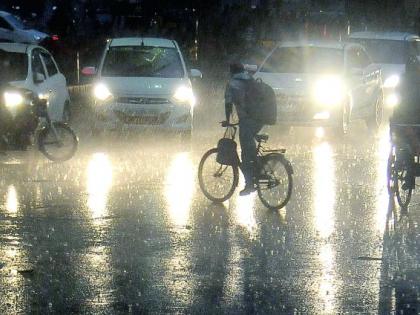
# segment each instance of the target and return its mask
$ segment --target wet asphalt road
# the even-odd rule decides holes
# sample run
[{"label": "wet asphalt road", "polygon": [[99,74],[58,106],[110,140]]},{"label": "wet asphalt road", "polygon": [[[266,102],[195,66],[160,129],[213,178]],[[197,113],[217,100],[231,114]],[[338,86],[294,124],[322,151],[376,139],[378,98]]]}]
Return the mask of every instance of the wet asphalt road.
[{"label": "wet asphalt road", "polygon": [[111,135],[107,140],[89,137],[80,129],[81,146],[75,158],[63,164],[54,164],[34,152],[9,154],[0,158],[0,314],[138,314],[142,313],[313,314],[390,314],[394,311],[405,311],[397,314],[420,314],[419,294],[420,290],[419,249],[420,193],[415,192],[407,217],[400,218],[399,208],[388,197],[386,186],[386,168],[389,145],[387,129],[383,129],[377,136],[367,136],[363,125],[355,124],[345,141],[328,137],[317,140],[312,129],[293,130],[290,137],[277,137],[278,129],[269,129],[271,147],[284,146],[295,170],[293,196],[286,208],[278,212],[272,212],[263,207],[256,195],[241,198],[237,194],[223,205],[213,204],[201,194],[196,177],[198,162],[202,154],[215,144],[222,131],[216,124],[218,116],[197,125],[191,146],[180,143],[179,139],[166,135],[141,134],[126,136]]}]

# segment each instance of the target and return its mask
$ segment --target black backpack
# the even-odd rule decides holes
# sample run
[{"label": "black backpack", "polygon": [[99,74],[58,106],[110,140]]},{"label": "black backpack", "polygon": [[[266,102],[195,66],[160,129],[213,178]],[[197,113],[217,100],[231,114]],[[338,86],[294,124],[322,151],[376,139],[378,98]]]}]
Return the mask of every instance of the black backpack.
[{"label": "black backpack", "polygon": [[265,83],[260,79],[252,79],[248,80],[245,80],[246,84],[245,103],[245,110],[248,114],[251,117],[257,121],[265,125],[275,125],[277,120],[277,106],[275,92],[269,85]]}]

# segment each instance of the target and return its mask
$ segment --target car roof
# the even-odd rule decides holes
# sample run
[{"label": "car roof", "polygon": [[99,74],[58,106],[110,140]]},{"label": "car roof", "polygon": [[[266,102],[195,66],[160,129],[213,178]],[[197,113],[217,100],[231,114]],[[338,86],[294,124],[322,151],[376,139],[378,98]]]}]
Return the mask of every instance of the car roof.
[{"label": "car roof", "polygon": [[11,14],[5,11],[0,11],[0,17],[4,17],[10,15],[11,15]]},{"label": "car roof", "polygon": [[390,40],[402,40],[400,41],[407,40],[420,39],[420,37],[415,34],[404,32],[375,32],[365,31],[363,32],[357,32],[350,34],[349,38],[354,39],[369,39]]},{"label": "car roof", "polygon": [[313,47],[326,48],[337,49],[341,50],[345,48],[347,43],[338,41],[316,40],[309,40],[305,41],[290,41],[279,43],[278,47]]},{"label": "car roof", "polygon": [[21,43],[1,43],[0,41],[0,49],[6,51],[11,52],[22,53],[26,53],[29,47],[34,45],[32,45]]},{"label": "car roof", "polygon": [[155,47],[159,47],[176,48],[176,45],[174,41],[169,39],[161,38],[139,37],[124,37],[122,38],[114,38],[109,40],[110,44],[109,45],[110,47],[123,46],[140,46],[142,45]]}]

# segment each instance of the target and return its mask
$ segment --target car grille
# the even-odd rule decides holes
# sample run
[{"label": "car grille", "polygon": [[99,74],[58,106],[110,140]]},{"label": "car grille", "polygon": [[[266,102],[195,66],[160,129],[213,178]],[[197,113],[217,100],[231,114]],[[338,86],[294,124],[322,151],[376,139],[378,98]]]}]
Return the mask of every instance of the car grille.
[{"label": "car grille", "polygon": [[145,125],[159,125],[164,124],[171,114],[168,112],[161,113],[153,115],[147,114],[148,115],[135,114],[137,115],[132,115],[119,111],[114,111],[119,120],[126,124]]},{"label": "car grille", "polygon": [[288,95],[280,94],[282,95],[277,95],[277,102],[279,110],[283,112],[298,112],[304,110],[305,106],[305,104],[307,101],[305,97],[304,96],[294,95]]},{"label": "car grille", "polygon": [[117,103],[130,104],[150,105],[161,104],[167,104],[171,102],[168,99],[164,98],[160,98],[140,97],[118,97],[116,101]]}]

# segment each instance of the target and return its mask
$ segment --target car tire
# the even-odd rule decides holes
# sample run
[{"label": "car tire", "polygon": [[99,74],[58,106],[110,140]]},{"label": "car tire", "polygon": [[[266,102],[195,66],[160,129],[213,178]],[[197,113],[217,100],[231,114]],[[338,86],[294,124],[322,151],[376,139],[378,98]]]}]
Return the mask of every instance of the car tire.
[{"label": "car tire", "polygon": [[350,121],[350,109],[348,104],[344,104],[337,116],[337,123],[336,127],[332,128],[334,129],[334,133],[339,136],[343,136],[347,134],[349,129]]},{"label": "car tire", "polygon": [[62,117],[62,122],[69,124],[71,121],[71,115],[70,104],[67,100],[64,106]]},{"label": "car tire", "polygon": [[190,143],[192,139],[192,130],[184,130],[186,131],[182,131],[179,133],[180,137],[182,143]]},{"label": "car tire", "polygon": [[375,132],[378,130],[382,122],[383,116],[383,96],[381,92],[376,98],[374,106],[372,115],[365,120],[367,126],[370,131]]}]

